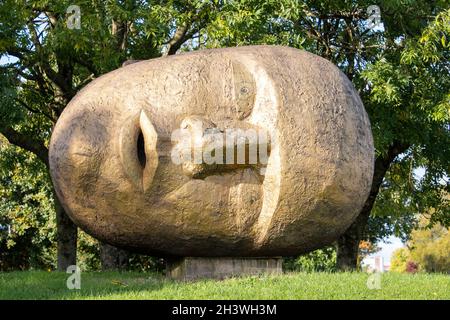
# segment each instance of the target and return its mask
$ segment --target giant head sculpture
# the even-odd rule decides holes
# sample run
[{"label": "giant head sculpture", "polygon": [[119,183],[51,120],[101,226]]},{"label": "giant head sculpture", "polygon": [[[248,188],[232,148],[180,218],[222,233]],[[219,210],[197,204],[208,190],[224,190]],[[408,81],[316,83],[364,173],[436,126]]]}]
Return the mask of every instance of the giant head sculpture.
[{"label": "giant head sculpture", "polygon": [[206,50],[134,63],[109,73],[95,80],[75,96],[64,111],[54,129],[50,146],[50,164],[52,177],[58,197],[72,220],[84,230],[97,238],[114,245],[145,253],[172,256],[252,256],[295,255],[331,243],[348,228],[362,207],[368,195],[372,179],[374,151],[369,120],[359,97],[350,81],[331,63],[315,55],[291,48],[271,46],[251,46],[237,48]]}]

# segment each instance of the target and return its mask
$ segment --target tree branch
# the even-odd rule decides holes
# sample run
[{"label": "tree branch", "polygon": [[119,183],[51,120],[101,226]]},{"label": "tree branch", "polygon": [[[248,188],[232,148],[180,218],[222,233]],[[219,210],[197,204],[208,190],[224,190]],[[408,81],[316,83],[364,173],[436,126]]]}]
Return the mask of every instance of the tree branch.
[{"label": "tree branch", "polygon": [[49,166],[48,155],[48,149],[43,142],[21,133],[15,130],[10,127],[0,128],[0,133],[3,134],[10,143],[15,145],[36,155],[47,167]]},{"label": "tree branch", "polygon": [[178,27],[173,37],[168,43],[168,49],[166,55],[172,55],[176,53],[184,42],[187,41],[187,33],[190,26],[190,25],[191,24],[187,23],[183,25]]},{"label": "tree branch", "polygon": [[119,21],[113,20],[112,23],[112,33],[115,37],[117,42],[117,50],[125,52],[125,51],[127,47],[127,43],[130,29],[129,22],[127,21]]},{"label": "tree branch", "polygon": [[47,118],[54,123],[56,122],[56,119],[48,113],[42,110],[38,110],[34,109],[29,106],[23,101],[20,99],[15,99],[21,106],[30,112],[36,114],[41,114],[45,116]]}]

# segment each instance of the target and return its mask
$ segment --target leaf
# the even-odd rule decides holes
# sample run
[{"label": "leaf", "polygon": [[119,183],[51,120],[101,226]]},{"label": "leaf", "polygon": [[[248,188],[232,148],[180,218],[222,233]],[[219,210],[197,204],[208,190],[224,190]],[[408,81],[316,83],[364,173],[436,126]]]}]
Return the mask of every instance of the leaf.
[{"label": "leaf", "polygon": [[111,283],[115,285],[118,285],[124,287],[128,287],[128,285],[118,280],[111,280]]}]

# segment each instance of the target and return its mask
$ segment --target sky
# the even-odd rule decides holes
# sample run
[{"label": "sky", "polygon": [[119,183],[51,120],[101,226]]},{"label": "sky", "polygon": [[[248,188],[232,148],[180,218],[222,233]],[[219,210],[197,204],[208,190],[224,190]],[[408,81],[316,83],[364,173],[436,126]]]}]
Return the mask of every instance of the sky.
[{"label": "sky", "polygon": [[13,62],[18,59],[15,59],[15,58],[5,55],[4,55],[0,57],[0,65],[2,65]]},{"label": "sky", "polygon": [[405,246],[401,241],[401,239],[394,236],[391,236],[384,241],[377,244],[381,249],[381,250],[371,255],[367,258],[366,259],[377,256],[382,256],[385,264],[390,264],[390,261],[392,254],[396,249],[401,248]]}]

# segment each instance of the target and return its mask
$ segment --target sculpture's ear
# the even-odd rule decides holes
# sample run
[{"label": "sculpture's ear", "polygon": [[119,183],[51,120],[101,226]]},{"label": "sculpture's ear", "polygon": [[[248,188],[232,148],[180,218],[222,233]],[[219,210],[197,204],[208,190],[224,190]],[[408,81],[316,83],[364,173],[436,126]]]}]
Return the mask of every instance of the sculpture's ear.
[{"label": "sculpture's ear", "polygon": [[252,111],[255,102],[256,90],[256,85],[255,80],[252,74],[244,64],[236,60],[231,60],[232,72],[232,79],[234,91],[234,100],[237,116],[238,114],[238,119],[243,119],[249,116]]}]

